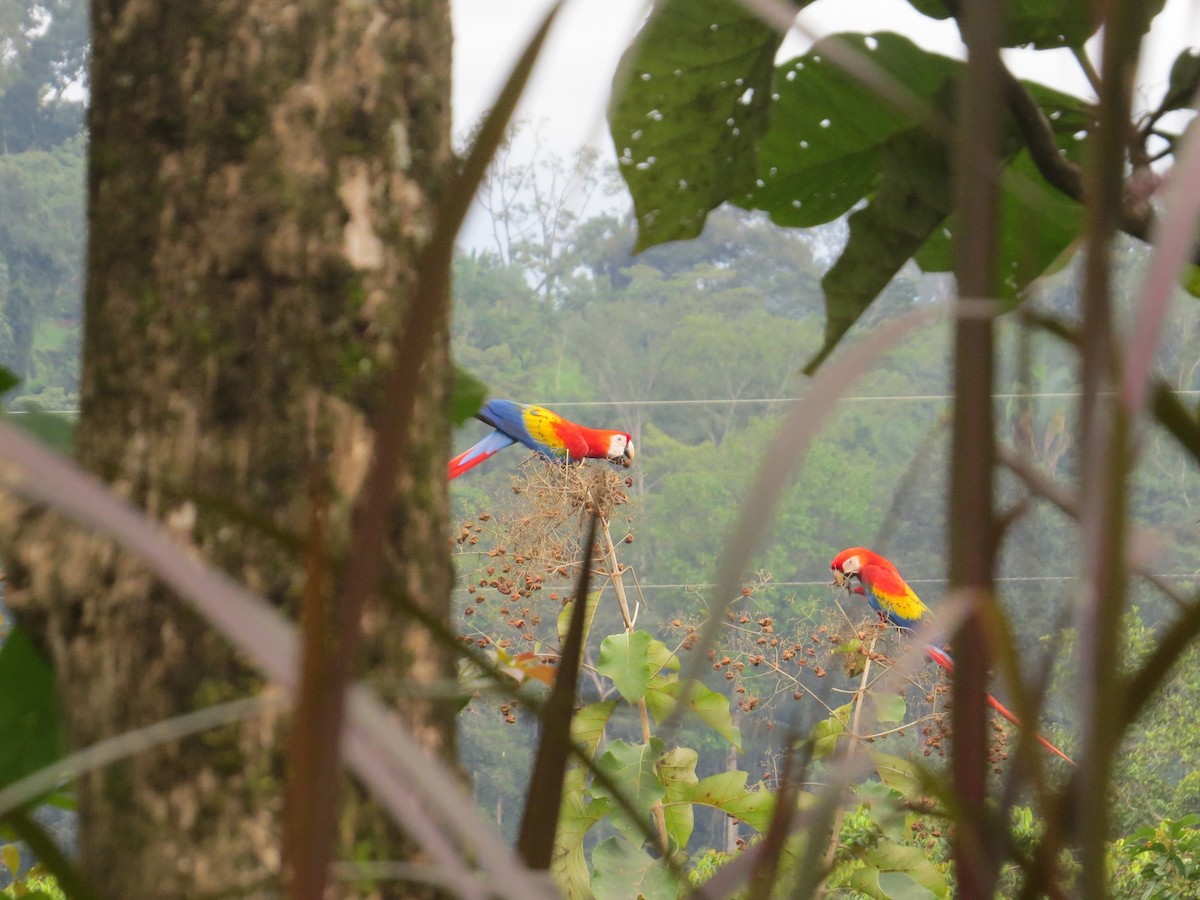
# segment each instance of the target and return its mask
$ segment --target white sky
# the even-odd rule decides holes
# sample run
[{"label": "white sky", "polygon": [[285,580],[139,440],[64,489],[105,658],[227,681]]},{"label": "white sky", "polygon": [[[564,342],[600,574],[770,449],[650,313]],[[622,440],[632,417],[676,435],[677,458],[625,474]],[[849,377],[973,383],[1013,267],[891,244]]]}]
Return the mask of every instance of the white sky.
[{"label": "white sky", "polygon": [[[535,120],[546,119],[543,135],[561,154],[589,142],[612,154],[604,119],[612,73],[646,6],[645,0],[572,0],[561,14],[518,113]],[[455,33],[453,102],[456,134],[461,134],[490,106],[520,51],[547,8],[550,0],[451,0]],[[839,31],[898,31],[928,49],[954,55],[960,46],[955,25],[922,17],[904,0],[818,0],[803,11],[800,22],[817,35]],[[1185,45],[1200,46],[1200,0],[1170,0],[1156,21],[1145,52],[1141,79],[1145,104],[1162,93],[1172,61]],[[1008,62],[1017,75],[1086,96],[1089,89],[1069,51],[1009,51]],[[793,32],[781,54],[783,59],[800,53],[808,43]]]}]

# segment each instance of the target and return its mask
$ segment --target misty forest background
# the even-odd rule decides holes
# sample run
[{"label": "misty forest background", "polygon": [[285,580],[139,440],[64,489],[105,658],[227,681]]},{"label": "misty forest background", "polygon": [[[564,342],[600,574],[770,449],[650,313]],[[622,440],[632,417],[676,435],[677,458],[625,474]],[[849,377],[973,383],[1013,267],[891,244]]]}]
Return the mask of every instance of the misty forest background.
[{"label": "misty forest background", "polygon": [[[631,254],[636,226],[614,171],[591,149],[570,157],[524,152],[536,143],[537,123],[521,125],[480,195],[481,207],[454,265],[453,347],[456,364],[486,384],[489,395],[545,404],[577,422],[631,432],[638,454],[629,476],[621,561],[637,576],[638,626],[678,649],[701,619],[718,552],[786,400],[805,390],[801,368],[822,345],[825,312],[820,280],[845,243],[845,221],[802,231],[779,229],[759,214],[725,208],[712,215],[701,238]],[[731,697],[741,738],[740,758],[713,732],[697,728],[685,741],[700,752],[700,777],[737,766],[772,784],[783,741],[825,719],[836,691],[852,688],[829,638],[848,627],[827,585],[829,560],[843,547],[864,544],[892,558],[932,607],[944,591],[950,335],[944,324],[914,332],[859,383],[808,454],[718,652],[736,665],[715,665],[708,686]],[[86,55],[86,22],[77,6],[63,4],[43,34],[32,37],[0,72],[0,360],[20,381],[6,397],[7,409],[36,425],[39,411],[72,412],[78,403],[86,140],[81,106],[63,94]],[[539,559],[540,592],[509,603],[495,554],[528,515],[528,480],[537,474],[511,449],[453,485],[459,579],[457,627],[464,639],[514,652],[548,647],[568,577]],[[1050,679],[1042,730],[1070,753],[1075,724],[1062,664],[1073,638],[1067,600],[1079,563],[1076,531],[1048,504],[1032,502],[1012,521],[997,581],[1027,668]],[[1132,730],[1119,763],[1114,821],[1122,835],[1200,810],[1200,731],[1191,726],[1200,685],[1200,654],[1187,653],[1162,696]],[[1075,353],[1060,344],[1006,322],[1001,328],[996,404],[1000,432],[1054,477],[1075,477]],[[1154,428],[1145,430],[1131,496],[1132,516],[1155,537],[1154,572],[1183,593],[1196,590],[1200,492],[1194,465]],[[461,714],[460,757],[481,811],[514,837],[536,734],[521,705],[489,698],[469,702]],[[1200,392],[1200,306],[1190,298],[1176,303],[1156,366],[1191,403]],[[950,295],[949,276],[923,275],[910,263],[856,327],[863,330]],[[1170,610],[1169,600],[1139,584],[1127,623],[1131,655],[1146,647]],[[1075,319],[1077,271],[1069,264],[1041,283],[1034,306]],[[718,811],[698,815],[695,844],[726,852],[741,836]],[[764,660],[763,635],[806,650],[807,665],[780,673]],[[1148,247],[1127,239],[1116,254],[1118,283],[1134,284],[1148,263]],[[882,738],[893,753],[942,753],[915,727]],[[582,679],[584,701],[613,693],[599,678]],[[454,436],[459,450],[481,437],[484,427],[471,422]],[[608,626],[593,629],[597,637],[620,629],[614,610],[600,605]],[[609,735],[633,734],[634,723],[616,721]],[[1002,479],[1000,495],[1018,496]],[[845,609],[857,623],[863,608]]]},{"label": "misty forest background", "polygon": [[[638,449],[624,522],[633,538],[620,557],[635,572],[644,606],[637,624],[677,647],[703,615],[703,589],[713,579],[716,553],[785,402],[805,386],[800,370],[821,344],[824,313],[820,279],[846,239],[843,222],[799,232],[776,228],[762,215],[725,208],[712,216],[701,238],[630,254],[636,231],[614,173],[590,148],[568,158],[545,151],[521,158],[513,151],[536,135],[537,123],[524,123],[482,193],[471,246],[455,262],[453,346],[457,363],[486,384],[490,395],[546,404],[581,423],[630,431]],[[893,558],[929,604],[936,606],[944,586],[949,331],[941,325],[915,332],[865,377],[812,450],[783,505],[768,547],[759,555],[754,590],[738,610],[804,643],[817,628],[843,622],[827,585],[829,559],[844,546],[867,545]],[[7,402],[14,412],[71,411],[78,400],[85,137],[77,105],[64,102],[53,120],[21,124],[5,109],[0,170],[0,357],[21,380]],[[1200,657],[1194,651],[1122,756],[1117,817],[1123,833],[1193,812],[1200,803],[1200,734],[1184,726],[1200,683]],[[1072,441],[1074,358],[1060,344],[1012,327],[1002,331],[997,408],[1005,432],[1049,473],[1071,478],[1078,459]],[[1053,659],[1072,639],[1065,596],[1078,563],[1073,532],[1050,506],[1036,503],[1017,520],[1000,566],[1001,599],[1015,622],[1024,659]],[[496,614],[467,592],[499,541],[496,525],[524,514],[512,484],[521,453],[513,449],[454,484],[454,523],[492,523],[478,543],[459,546],[461,633],[521,650],[546,647],[555,616]],[[1159,542],[1155,571],[1184,592],[1199,582],[1194,551],[1200,500],[1196,472],[1172,442],[1150,431],[1144,437],[1133,510]],[[512,836],[517,826],[535,735],[529,719],[508,723],[494,700],[476,700],[462,713],[460,754],[480,807]],[[717,674],[709,681],[736,701],[744,767],[771,782],[776,751],[787,734],[805,732],[827,712],[753,664],[730,681]],[[1179,302],[1157,362],[1176,390],[1200,391],[1200,307]],[[896,278],[859,327],[866,328],[948,295],[949,276],[923,275],[913,265]],[[1130,624],[1133,650],[1144,647],[1169,607],[1152,590],[1141,587]],[[1044,283],[1036,303],[1064,316],[1074,315],[1076,273],[1070,265]],[[1044,731],[1070,752],[1073,711],[1052,683]],[[690,744],[702,750],[700,773],[725,770],[728,746],[716,734],[696,732]],[[1129,284],[1141,275],[1150,250],[1129,239],[1119,252],[1119,278]],[[698,820],[697,842],[729,850],[724,814]],[[823,677],[797,672],[821,697],[851,684],[834,662]],[[744,628],[730,623],[730,651],[752,658]],[[473,422],[455,436],[460,450],[482,435],[484,427]],[[897,749],[918,740],[915,730],[888,738]]]}]

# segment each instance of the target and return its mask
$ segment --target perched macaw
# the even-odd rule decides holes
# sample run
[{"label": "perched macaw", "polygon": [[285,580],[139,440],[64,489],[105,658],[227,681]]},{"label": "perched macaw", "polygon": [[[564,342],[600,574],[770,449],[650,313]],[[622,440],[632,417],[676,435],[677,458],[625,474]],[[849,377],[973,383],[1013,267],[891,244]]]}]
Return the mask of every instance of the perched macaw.
[{"label": "perched macaw", "polygon": [[475,417],[496,429],[476,444],[450,461],[447,476],[452,480],[509,445],[519,443],[547,458],[568,461],[577,461],[587,458],[606,458],[614,460],[633,460],[634,448],[630,434],[618,431],[594,429],[572,423],[544,407],[522,404],[510,400],[494,399],[485,404]]},{"label": "perched macaw", "polygon": [[[902,629],[913,631],[930,611],[903,578],[894,564],[887,559],[862,546],[843,550],[831,561],[831,568],[837,585],[864,596],[880,618]],[[944,648],[933,644],[927,644],[924,651],[939,666],[948,672],[953,672],[953,660]],[[989,693],[986,700],[999,714],[1018,727],[1022,727],[1017,717]],[[1037,734],[1037,739],[1045,748],[1068,762],[1075,764],[1068,756],[1042,736]]]}]

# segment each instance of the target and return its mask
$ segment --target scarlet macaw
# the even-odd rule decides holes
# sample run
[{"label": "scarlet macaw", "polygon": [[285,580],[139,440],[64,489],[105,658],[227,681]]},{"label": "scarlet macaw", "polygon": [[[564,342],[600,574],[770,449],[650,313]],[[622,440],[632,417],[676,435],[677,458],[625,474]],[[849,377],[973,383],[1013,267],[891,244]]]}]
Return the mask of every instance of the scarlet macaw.
[{"label": "scarlet macaw", "polygon": [[448,477],[452,480],[512,443],[519,443],[547,458],[576,462],[585,458],[607,458],[615,460],[633,460],[634,448],[630,434],[618,431],[594,429],[572,423],[544,407],[522,404],[511,400],[495,399],[485,404],[475,417],[496,429],[449,462]]},{"label": "scarlet macaw", "polygon": [[[843,550],[831,561],[831,568],[837,585],[864,596],[881,619],[902,629],[914,630],[929,610],[903,578],[894,564],[887,559],[862,546]],[[935,663],[948,672],[953,673],[953,660],[944,648],[928,643],[924,650]],[[1021,727],[1020,720],[989,693],[986,700],[997,712],[1017,727]],[[1075,764],[1068,756],[1042,736],[1037,734],[1037,739],[1045,748],[1068,762]],[[850,584],[852,578],[858,584]]]}]

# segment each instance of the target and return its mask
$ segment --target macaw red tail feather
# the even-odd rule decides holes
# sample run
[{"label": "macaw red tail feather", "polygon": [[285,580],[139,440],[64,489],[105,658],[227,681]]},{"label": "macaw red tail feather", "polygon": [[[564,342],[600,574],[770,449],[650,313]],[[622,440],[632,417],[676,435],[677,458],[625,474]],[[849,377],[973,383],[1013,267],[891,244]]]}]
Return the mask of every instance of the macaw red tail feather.
[{"label": "macaw red tail feather", "polygon": [[515,439],[498,430],[492,432],[467,450],[450,460],[448,467],[448,480],[452,480],[481,463],[500,450],[515,443]]},{"label": "macaw red tail feather", "polygon": [[478,455],[470,459],[465,460],[463,459],[472,451],[468,450],[450,460],[448,467],[448,480],[454,479],[478,465],[489,457]]},{"label": "macaw red tail feather", "polygon": [[[925,649],[928,656],[938,665],[949,673],[953,673],[953,662],[950,656],[942,649],[928,644]],[[1023,728],[1020,720],[991,694],[987,694],[986,699],[990,706],[1003,717],[1018,728]],[[1061,750],[1040,734],[1034,734],[1038,741],[1044,748],[1074,766],[1074,761]]]}]

